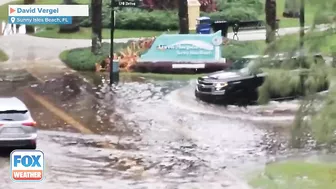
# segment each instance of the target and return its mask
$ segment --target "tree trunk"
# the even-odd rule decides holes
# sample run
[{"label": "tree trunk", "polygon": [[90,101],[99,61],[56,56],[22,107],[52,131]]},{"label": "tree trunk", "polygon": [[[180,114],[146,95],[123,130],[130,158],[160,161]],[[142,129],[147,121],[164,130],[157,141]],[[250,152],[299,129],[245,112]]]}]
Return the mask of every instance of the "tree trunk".
[{"label": "tree trunk", "polygon": [[69,4],[73,4],[73,0],[63,0],[63,4],[67,4],[65,5]]},{"label": "tree trunk", "polygon": [[[34,33],[35,31],[35,27],[32,25],[26,25],[26,33]],[[24,4],[27,5],[31,4],[35,4],[36,1],[34,0],[24,0]]]},{"label": "tree trunk", "polygon": [[276,0],[266,0],[265,6],[266,24],[266,43],[272,43],[274,40],[275,42],[276,34],[276,23],[277,25],[276,16]]},{"label": "tree trunk", "polygon": [[92,18],[92,45],[91,52],[97,55],[98,54],[100,53],[102,37],[102,0],[91,0]]},{"label": "tree trunk", "polygon": [[[79,31],[80,29],[80,21],[79,17],[72,17],[72,24],[68,24],[60,25],[59,28],[59,33],[74,33]],[[63,0],[63,3],[61,4],[70,5],[76,5],[79,4],[73,1],[75,0]]]},{"label": "tree trunk", "polygon": [[180,34],[188,34],[189,32],[188,14],[188,4],[187,0],[180,0],[179,2],[179,6],[178,10],[179,20]]},{"label": "tree trunk", "polygon": [[336,45],[334,46],[332,46],[331,49],[332,62],[332,66],[335,67],[336,67]]},{"label": "tree trunk", "polygon": [[24,0],[24,4],[35,4],[36,0]]},{"label": "tree trunk", "polygon": [[292,18],[299,18],[299,12],[300,4],[299,0],[285,0],[285,5],[283,6],[285,6],[283,14],[283,17]]}]

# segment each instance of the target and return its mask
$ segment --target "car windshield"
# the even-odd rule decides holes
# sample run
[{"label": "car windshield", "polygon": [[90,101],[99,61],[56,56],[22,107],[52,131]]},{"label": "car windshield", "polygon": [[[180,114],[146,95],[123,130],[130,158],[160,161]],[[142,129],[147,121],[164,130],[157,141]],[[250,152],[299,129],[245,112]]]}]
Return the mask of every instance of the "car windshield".
[{"label": "car windshield", "polygon": [[248,64],[251,60],[252,59],[242,58],[240,59],[239,59],[233,62],[230,68],[230,70],[239,70],[247,66]]},{"label": "car windshield", "polygon": [[249,75],[251,72],[251,67],[255,64],[255,60],[253,59],[248,59],[250,60],[246,61],[244,67],[243,67],[237,71],[243,75]]}]

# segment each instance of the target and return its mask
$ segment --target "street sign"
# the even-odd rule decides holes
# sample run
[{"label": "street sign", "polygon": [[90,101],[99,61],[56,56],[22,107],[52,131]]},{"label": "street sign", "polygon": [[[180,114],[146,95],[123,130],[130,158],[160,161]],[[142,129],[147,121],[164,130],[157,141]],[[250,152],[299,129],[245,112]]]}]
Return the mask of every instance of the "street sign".
[{"label": "street sign", "polygon": [[114,6],[117,7],[138,7],[142,1],[140,0],[115,0]]}]

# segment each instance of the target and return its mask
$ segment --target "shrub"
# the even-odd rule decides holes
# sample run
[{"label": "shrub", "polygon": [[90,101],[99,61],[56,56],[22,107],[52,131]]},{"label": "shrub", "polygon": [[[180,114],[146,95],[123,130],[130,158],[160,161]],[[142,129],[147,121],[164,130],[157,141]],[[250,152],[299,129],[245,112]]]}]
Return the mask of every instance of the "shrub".
[{"label": "shrub", "polygon": [[[102,43],[101,55],[94,55],[91,51],[91,47],[73,49],[68,51],[65,51],[60,54],[60,59],[66,63],[70,67],[73,69],[83,71],[94,71],[96,68],[96,63],[100,63],[108,57],[110,53],[110,43]],[[114,55],[119,58],[120,62],[120,68],[129,71],[134,64],[135,64],[137,59],[142,53],[150,48],[155,38],[146,38],[141,40],[135,41],[131,41],[127,43],[114,43]]]},{"label": "shrub", "polygon": [[[178,1],[174,0],[173,1],[169,0],[143,0],[143,2],[144,6],[153,9],[161,9],[165,10],[170,9],[176,9],[178,6]],[[201,3],[200,9],[206,11],[216,11],[215,0],[199,0],[200,5]]]},{"label": "shrub", "polygon": [[[116,12],[116,23],[115,27],[118,29],[139,30],[154,30],[159,31],[174,30],[178,30],[178,16],[176,11],[165,11],[155,10],[150,12],[146,10],[144,10],[133,8],[126,8]],[[104,6],[103,11],[102,9],[103,15],[103,19],[102,24],[104,28],[110,28],[110,21],[111,23],[110,17],[109,8]],[[82,20],[81,25],[83,27],[91,27],[91,17],[87,17]]]},{"label": "shrub", "polygon": [[[110,53],[110,44],[108,43],[102,43],[102,48],[101,52],[103,52],[99,55],[94,55],[91,51],[91,47],[80,48],[69,50],[66,54],[62,53],[65,57],[62,57],[63,61],[70,67],[73,69],[81,71],[94,71],[95,69],[95,63],[100,62],[106,58]],[[122,43],[115,43],[114,46],[114,52],[118,52],[118,51],[123,48],[128,44]]]},{"label": "shrub", "polygon": [[173,11],[163,11],[155,10],[151,12],[149,12],[145,10],[140,10],[134,11],[134,9],[128,9],[121,11],[117,12],[116,23],[116,28],[122,29],[141,30],[155,30],[159,31],[172,30],[177,30],[178,28],[178,17],[177,12]]},{"label": "shrub", "polygon": [[254,11],[259,14],[263,13],[263,3],[259,0],[230,0],[232,1],[224,0],[217,0],[217,10],[220,11],[225,11],[232,8],[243,7],[247,7],[253,10]]},{"label": "shrub", "polygon": [[0,62],[3,62],[8,60],[9,58],[5,52],[3,52],[0,48]]},{"label": "shrub", "polygon": [[202,16],[206,16],[210,17],[211,20],[218,20],[233,21],[237,20],[242,21],[253,20],[257,20],[258,18],[258,14],[250,8],[236,7],[238,8],[232,8],[225,11],[221,11],[210,13],[206,13],[202,12],[201,15]]},{"label": "shrub", "polygon": [[203,12],[202,11],[201,16],[207,16],[211,18],[211,20],[218,20],[233,21],[237,20],[241,21],[254,20],[258,20],[258,12],[255,8],[251,7],[245,5],[240,3],[236,3],[236,5],[228,6],[222,6],[224,7],[220,10],[216,12],[208,13]]},{"label": "shrub", "polygon": [[336,14],[334,12],[326,11],[320,12],[320,11],[315,15],[314,20],[315,24],[327,24],[332,23],[335,18],[336,18]]}]

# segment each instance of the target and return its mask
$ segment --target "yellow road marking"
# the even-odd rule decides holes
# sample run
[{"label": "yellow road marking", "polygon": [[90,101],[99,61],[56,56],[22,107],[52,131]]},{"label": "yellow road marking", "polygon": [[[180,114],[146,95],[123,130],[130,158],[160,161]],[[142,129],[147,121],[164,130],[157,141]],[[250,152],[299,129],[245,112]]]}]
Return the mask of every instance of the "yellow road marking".
[{"label": "yellow road marking", "polygon": [[33,98],[47,109],[69,124],[73,126],[73,127],[81,132],[81,133],[86,134],[93,134],[93,132],[89,129],[87,128],[63,111],[41,96],[35,93],[31,90],[30,89],[26,89],[26,92]]},{"label": "yellow road marking", "polygon": [[32,75],[32,76],[38,80],[43,83],[45,83],[45,80],[44,80],[36,75],[31,69],[27,68],[26,67],[26,71]]},{"label": "yellow road marking", "polygon": [[[89,129],[79,122],[77,121],[72,117],[68,114],[62,110],[58,108],[53,104],[47,100],[43,97],[35,93],[31,90],[28,88],[24,90],[35,100],[51,112],[67,123],[71,125],[71,126],[79,131],[83,134],[94,134],[94,132]],[[115,146],[107,141],[103,142],[102,143],[102,147],[107,148],[115,148]],[[31,75],[37,79],[42,83],[45,83],[45,80],[42,79],[35,74],[30,70],[27,69],[27,70]]]},{"label": "yellow road marking", "polygon": [[[30,89],[26,89],[26,91],[32,98],[38,102],[52,113],[54,114],[64,121],[69,124],[73,127],[79,131],[83,134],[94,134],[94,132],[89,129],[79,122],[77,121],[71,116],[62,110],[58,108],[53,104],[43,97],[35,93],[31,90]],[[27,68],[26,70],[34,77],[40,81],[41,83],[45,83],[45,80],[41,78],[30,69]],[[102,143],[102,146],[106,148],[115,148],[115,146],[106,141]]]}]

